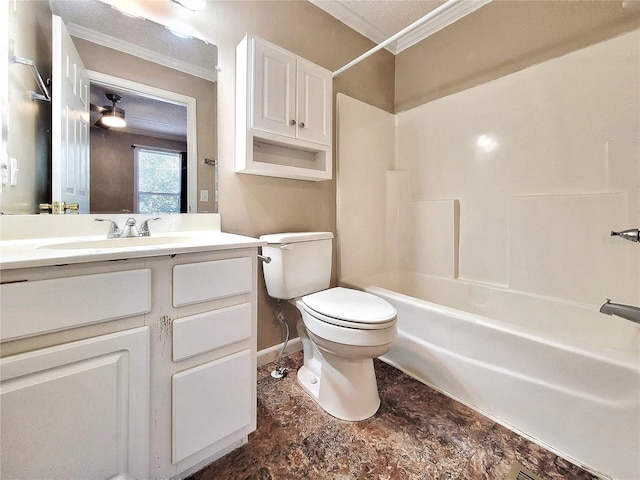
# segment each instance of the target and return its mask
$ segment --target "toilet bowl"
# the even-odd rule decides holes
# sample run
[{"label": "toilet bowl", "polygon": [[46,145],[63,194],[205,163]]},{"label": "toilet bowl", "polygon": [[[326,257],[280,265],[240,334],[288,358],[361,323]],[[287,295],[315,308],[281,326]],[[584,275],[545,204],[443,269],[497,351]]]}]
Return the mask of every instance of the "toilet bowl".
[{"label": "toilet bowl", "polygon": [[[296,304],[302,315],[302,321],[298,323],[299,335],[309,337],[311,345],[307,344],[308,356],[305,351],[305,362],[298,372],[298,382],[309,395],[328,413],[343,420],[354,421],[364,420],[375,414],[380,406],[380,402],[372,359],[387,352],[396,334],[396,313],[394,308],[382,299],[363,292],[337,287],[297,299]],[[315,310],[308,305],[321,296],[329,308]],[[358,308],[366,310],[373,306],[380,307],[376,316],[364,316]],[[346,319],[347,315],[338,309],[347,306],[352,318]]]},{"label": "toilet bowl", "polygon": [[297,375],[298,383],[327,413],[344,420],[353,421],[365,420],[377,412],[380,403],[373,363],[374,358],[387,352],[396,335],[396,312],[394,307],[384,300],[369,293],[340,287],[329,288],[331,261],[331,240],[334,236],[328,232],[265,235],[259,238],[267,242],[262,253],[272,261],[263,265],[266,285],[270,296],[291,301],[301,313],[301,320],[296,324],[303,346],[304,362]]}]

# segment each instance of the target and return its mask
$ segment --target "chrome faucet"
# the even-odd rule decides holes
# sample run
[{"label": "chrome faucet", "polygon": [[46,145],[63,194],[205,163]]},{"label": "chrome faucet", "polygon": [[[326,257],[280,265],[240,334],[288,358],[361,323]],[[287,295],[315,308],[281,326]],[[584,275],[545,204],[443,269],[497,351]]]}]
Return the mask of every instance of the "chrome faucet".
[{"label": "chrome faucet", "polygon": [[611,303],[611,299],[607,299],[606,303],[601,306],[600,312],[609,315],[615,315],[625,319],[636,323],[640,323],[640,308],[638,307],[623,304]]},{"label": "chrome faucet", "polygon": [[121,238],[138,237],[140,236],[136,224],[136,220],[131,217],[126,220],[125,226],[123,227],[122,232],[120,236]]},{"label": "chrome faucet", "polygon": [[143,221],[139,229],[137,228],[137,224],[134,218],[130,217],[125,221],[125,226],[121,229],[115,221],[108,219],[95,218],[95,221],[101,221],[110,222],[110,228],[108,234],[108,238],[121,238],[144,237],[150,236],[150,232],[148,224],[149,221],[158,220],[162,217],[149,218]]}]

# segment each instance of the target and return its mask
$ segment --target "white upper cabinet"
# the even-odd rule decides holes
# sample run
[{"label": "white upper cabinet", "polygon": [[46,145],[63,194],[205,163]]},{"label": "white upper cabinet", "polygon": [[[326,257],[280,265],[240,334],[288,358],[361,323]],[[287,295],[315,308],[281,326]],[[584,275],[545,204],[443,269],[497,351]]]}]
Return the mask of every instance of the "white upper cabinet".
[{"label": "white upper cabinet", "polygon": [[253,37],[253,60],[254,66],[252,127],[255,129],[327,145],[331,143],[330,125],[332,78],[329,71],[279,48]]},{"label": "white upper cabinet", "polygon": [[261,39],[248,35],[237,46],[236,99],[236,172],[316,181],[330,179],[332,175],[331,155],[332,133],[332,72]]},{"label": "white upper cabinet", "polygon": [[330,145],[332,132],[331,123],[332,101],[331,97],[332,89],[332,74],[325,69],[303,59],[297,59],[297,100],[296,105],[297,109],[296,118],[297,136],[302,139],[323,144]]},{"label": "white upper cabinet", "polygon": [[254,75],[252,80],[253,86],[253,100],[248,103],[252,110],[251,121],[251,126],[255,129],[291,137],[296,136],[296,87],[296,58],[287,52],[263,42],[253,39]]}]

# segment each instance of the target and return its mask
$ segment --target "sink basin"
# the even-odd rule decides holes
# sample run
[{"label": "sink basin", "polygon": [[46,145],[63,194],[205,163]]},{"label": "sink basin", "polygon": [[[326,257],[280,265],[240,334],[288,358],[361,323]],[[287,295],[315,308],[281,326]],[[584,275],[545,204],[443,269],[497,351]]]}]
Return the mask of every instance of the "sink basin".
[{"label": "sink basin", "polygon": [[152,246],[189,243],[194,241],[194,237],[188,236],[176,236],[174,237],[134,237],[124,238],[100,239],[63,243],[50,244],[39,247],[43,249],[64,250],[87,249],[124,248],[147,246]]}]

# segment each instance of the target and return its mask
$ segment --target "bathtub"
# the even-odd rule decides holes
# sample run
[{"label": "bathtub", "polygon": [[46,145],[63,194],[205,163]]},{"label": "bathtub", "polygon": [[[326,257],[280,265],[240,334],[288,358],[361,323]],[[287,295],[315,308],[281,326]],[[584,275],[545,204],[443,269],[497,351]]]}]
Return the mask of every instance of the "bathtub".
[{"label": "bathtub", "polygon": [[405,273],[387,274],[343,282],[347,286],[365,290],[389,301],[398,311],[398,337],[382,360],[556,453],[560,456],[604,478],[631,480],[640,479],[640,326],[625,320],[600,314],[596,308],[474,284]]}]

